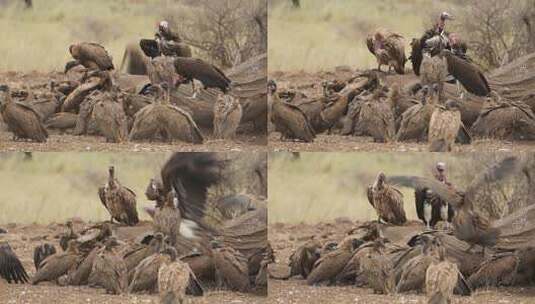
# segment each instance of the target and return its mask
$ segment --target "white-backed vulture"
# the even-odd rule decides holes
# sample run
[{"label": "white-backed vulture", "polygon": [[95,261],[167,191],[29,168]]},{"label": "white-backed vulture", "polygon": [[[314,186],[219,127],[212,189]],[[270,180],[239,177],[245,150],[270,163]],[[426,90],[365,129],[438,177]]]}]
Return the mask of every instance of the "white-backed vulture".
[{"label": "white-backed vulture", "polygon": [[437,258],[434,254],[435,246],[430,238],[424,238],[425,242],[421,248],[421,253],[408,261],[402,265],[402,270],[400,279],[397,284],[396,288],[397,292],[405,292],[413,290],[419,292],[425,290],[425,286],[426,272],[429,266],[433,263],[438,262]]},{"label": "white-backed vulture", "polygon": [[39,270],[41,262],[47,258],[47,257],[56,253],[56,249],[53,245],[48,243],[44,243],[34,248],[34,254],[33,258],[36,271]]},{"label": "white-backed vulture", "polygon": [[246,258],[242,254],[230,247],[226,246],[222,247],[218,241],[212,241],[212,251],[216,272],[216,278],[220,287],[225,286],[231,289],[243,292],[247,292],[250,288],[248,262]]},{"label": "white-backed vulture", "polygon": [[407,221],[403,203],[403,196],[401,192],[386,182],[386,177],[384,173],[380,172],[377,177],[374,183],[368,187],[367,193],[369,202],[376,211],[378,215],[379,221],[381,221],[396,225],[402,225]]},{"label": "white-backed vulture", "polygon": [[432,263],[427,269],[425,279],[426,294],[429,304],[435,304],[450,303],[455,288],[457,284],[460,273],[456,264],[446,260],[445,251],[440,245],[438,249],[439,256],[439,260]]},{"label": "white-backed vulture", "polygon": [[393,67],[398,74],[404,74],[404,67],[406,60],[405,54],[404,39],[401,35],[387,31],[388,30],[379,29],[374,33],[367,36],[366,43],[369,50],[376,58],[378,65],[378,70],[380,70],[382,64],[389,66],[389,70]]},{"label": "white-backed vulture", "polygon": [[519,263],[519,257],[514,253],[504,253],[492,257],[480,265],[476,272],[471,275],[468,279],[470,286],[474,289],[485,287],[490,287],[509,286],[514,284],[518,269]]},{"label": "white-backed vulture", "polygon": [[170,247],[165,249],[162,253],[170,255],[170,261],[163,263],[158,272],[158,286],[160,299],[161,303],[182,303],[186,293],[196,296],[202,296],[204,292],[203,288],[188,264],[182,261],[177,259],[177,253],[175,248]]},{"label": "white-backed vulture", "polygon": [[373,250],[368,252],[361,258],[359,266],[359,275],[367,282],[368,286],[374,290],[374,293],[385,294],[387,295],[395,292],[395,281],[392,261],[385,254],[385,245],[382,239],[377,239],[373,245]]},{"label": "white-backed vulture", "polygon": [[323,255],[315,262],[312,270],[307,277],[307,285],[316,285],[325,282],[335,283],[336,277],[343,269],[352,256],[354,251],[359,244],[356,239],[347,236],[336,249]]},{"label": "white-backed vulture", "polygon": [[116,220],[121,223],[132,226],[137,224],[139,221],[136,206],[136,196],[134,192],[128,188],[121,185],[115,176],[115,171],[114,166],[110,166],[108,180],[104,187],[100,187],[98,191],[99,196],[102,203],[110,213],[111,217],[110,221]]},{"label": "white-backed vulture", "polygon": [[95,257],[93,262],[93,266],[88,281],[90,286],[101,287],[105,289],[107,293],[116,294],[121,294],[127,291],[128,285],[128,270],[125,261],[112,249],[117,245],[117,241],[112,237],[107,240],[105,245]]},{"label": "white-backed vulture", "polygon": [[95,43],[81,42],[83,43],[73,44],[69,46],[69,51],[74,60],[67,63],[65,67],[65,74],[73,67],[80,64],[84,66],[85,68],[93,70],[113,70],[114,66],[111,57],[103,46]]},{"label": "white-backed vulture", "polygon": [[214,131],[214,137],[220,139],[230,139],[235,137],[236,131],[240,123],[241,118],[242,114],[242,107],[238,99],[231,96],[227,94],[223,95],[219,95],[215,104],[214,105],[214,119],[213,123]]},{"label": "white-backed vulture", "polygon": [[452,100],[448,100],[444,105],[437,105],[434,110],[430,118],[428,135],[429,149],[430,152],[451,152],[458,133],[462,126],[461,115],[456,101]]}]

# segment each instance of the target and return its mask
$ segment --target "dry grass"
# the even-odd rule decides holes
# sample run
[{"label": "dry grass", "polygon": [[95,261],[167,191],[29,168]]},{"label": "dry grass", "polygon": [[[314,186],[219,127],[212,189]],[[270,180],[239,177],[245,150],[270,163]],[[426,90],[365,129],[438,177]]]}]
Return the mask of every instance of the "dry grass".
[{"label": "dry grass", "polygon": [[115,165],[117,172],[117,177],[122,184],[132,189],[137,195],[137,201],[138,211],[143,219],[147,217],[141,211],[143,206],[147,201],[143,193],[150,178],[158,174],[161,166],[169,155],[160,153],[143,154],[111,153],[33,153],[33,160],[24,160],[23,153],[0,154],[0,199],[2,212],[0,212],[0,224],[13,222],[20,223],[40,223],[61,222],[72,217],[79,217],[85,220],[109,220],[109,215],[99,199],[97,189],[107,181],[107,169],[109,165]]},{"label": "dry grass", "polygon": [[0,70],[39,71],[63,70],[65,63],[69,59],[68,46],[73,43],[83,41],[91,41],[103,44],[114,59],[114,64],[119,68],[126,43],[138,41],[141,37],[148,38],[153,37],[157,22],[172,10],[188,11],[190,7],[183,1],[151,0],[116,0],[112,1],[102,0],[69,1],[61,0],[34,0],[34,9],[26,10],[22,8],[21,1],[0,1],[0,26],[3,32],[0,47]]},{"label": "dry grass", "polygon": [[361,0],[347,1],[341,0],[333,1],[311,0],[301,1],[301,9],[294,9],[290,6],[291,1],[270,1],[268,20],[268,45],[269,71],[288,70],[294,70],[315,71],[327,69],[342,65],[364,68],[376,66],[375,58],[370,54],[365,44],[365,39],[368,33],[379,27],[390,29],[401,34],[405,37],[408,52],[408,44],[412,37],[419,37],[423,32],[425,24],[429,24],[430,11],[450,10],[455,5],[455,1],[419,0],[408,1],[390,0],[379,0],[375,1]]},{"label": "dry grass", "polygon": [[[473,160],[462,154],[416,153],[317,153],[301,153],[301,158],[295,161],[282,153],[270,154],[269,173],[269,219],[270,223],[282,222],[295,223],[303,222],[312,223],[332,220],[339,217],[347,217],[353,220],[368,220],[376,218],[376,214],[367,201],[366,190],[367,185],[372,183],[378,172],[382,171],[387,175],[421,175],[430,176],[433,165],[438,161],[445,161],[448,167],[450,181],[463,190],[473,177],[475,171],[467,172],[463,169]],[[399,188],[404,194],[405,209],[409,219],[416,219],[413,191],[407,188]]]}]

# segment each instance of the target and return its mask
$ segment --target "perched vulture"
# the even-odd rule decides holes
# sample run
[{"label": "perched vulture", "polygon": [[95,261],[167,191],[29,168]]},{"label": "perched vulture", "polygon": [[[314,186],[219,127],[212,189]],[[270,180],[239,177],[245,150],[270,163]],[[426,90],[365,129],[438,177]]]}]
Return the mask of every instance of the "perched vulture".
[{"label": "perched vulture", "polygon": [[213,122],[214,132],[214,137],[218,139],[230,139],[235,137],[237,128],[239,126],[242,115],[242,107],[239,100],[227,94],[223,95],[219,95],[214,105],[214,118]]},{"label": "perched vulture", "polygon": [[14,134],[14,139],[30,139],[37,142],[46,142],[48,137],[48,133],[42,124],[40,115],[30,106],[22,102],[14,101],[12,100],[10,90],[7,85],[0,85],[0,92],[4,92],[4,96],[3,100],[0,100],[0,113],[9,130]]},{"label": "perched vulture", "polygon": [[468,282],[473,289],[504,286],[509,286],[514,284],[517,273],[520,260],[518,256],[514,253],[505,253],[494,256],[480,265],[479,269],[468,278]]},{"label": "perched vulture", "polygon": [[451,152],[457,135],[463,126],[460,112],[457,101],[449,100],[443,105],[437,105],[430,118],[428,135],[429,149],[430,152]]},{"label": "perched vulture", "polygon": [[[434,88],[430,88],[426,86],[422,88],[422,98],[421,103],[416,104],[407,109],[401,116],[400,125],[396,136],[399,141],[415,140],[418,141],[426,141],[428,135],[429,123],[435,106],[438,102],[438,92],[435,92]],[[431,98],[427,97],[431,96]]]},{"label": "perched vulture", "polygon": [[192,55],[191,49],[187,44],[179,42],[166,40],[162,42],[160,39],[160,45],[157,40],[151,39],[141,39],[139,44],[144,53],[150,58],[154,58],[162,55],[166,56],[189,57],[193,56]]},{"label": "perched vulture", "polygon": [[[377,96],[358,104],[360,105],[359,114],[355,126],[355,133],[362,135],[367,135],[372,136],[375,142],[392,142],[395,138],[395,125],[394,114],[391,105],[386,100],[381,99]],[[377,93],[380,90],[376,90]],[[372,94],[376,96],[376,93]]]},{"label": "perched vulture", "polygon": [[442,94],[443,89],[443,85],[448,75],[448,65],[445,56],[441,53],[432,56],[430,53],[424,52],[421,67],[421,72],[420,76],[422,85],[425,86],[438,85],[439,90],[439,94]]},{"label": "perched vulture", "polygon": [[389,295],[395,292],[395,282],[394,278],[393,265],[388,256],[384,254],[385,247],[382,239],[377,239],[373,246],[374,250],[369,252],[361,258],[359,268],[359,273],[367,283],[374,291],[376,293]]},{"label": "perched vulture", "polygon": [[[166,236],[168,236],[171,243],[171,245],[175,245],[177,236],[180,232],[181,226],[184,223],[181,223],[181,216],[180,212],[177,207],[179,203],[178,199],[174,190],[174,188],[169,194],[164,204],[161,208],[157,208],[154,214],[153,221],[154,231],[163,233]],[[187,235],[192,236],[194,232],[188,232]]]},{"label": "perched vulture", "polygon": [[32,279],[32,284],[35,285],[43,281],[56,281],[60,277],[66,274],[73,266],[77,265],[81,258],[78,248],[78,242],[75,240],[69,240],[67,251],[62,253],[58,253],[51,255],[41,262],[39,268],[35,274]]},{"label": "perched vulture", "polygon": [[335,283],[336,277],[352,257],[354,251],[359,244],[356,239],[347,236],[336,249],[324,255],[315,262],[312,271],[307,275],[307,285],[316,285],[326,281],[329,282]]},{"label": "perched vulture", "polygon": [[34,250],[34,256],[33,258],[36,271],[38,271],[40,267],[41,262],[47,258],[47,257],[52,255],[56,253],[56,249],[55,248],[52,244],[46,243],[35,247]]},{"label": "perched vulture", "polygon": [[52,115],[49,118],[45,120],[44,124],[47,129],[56,129],[64,132],[69,129],[73,129],[76,125],[77,117],[78,115],[74,113],[64,112],[60,112]]},{"label": "perched vulture", "polygon": [[290,272],[290,276],[301,275],[305,280],[312,270],[315,263],[320,257],[321,249],[321,245],[318,241],[314,240],[310,240],[297,248],[291,255],[289,259]]},{"label": "perched vulture", "polygon": [[160,252],[164,245],[163,239],[164,237],[162,233],[155,233],[153,237],[150,241],[148,245],[140,244],[130,250],[123,255],[123,258],[126,264],[127,268],[129,272],[129,277],[133,277],[135,267],[146,258],[156,253]]},{"label": "perched vulture", "polygon": [[210,88],[218,88],[225,94],[230,90],[232,81],[224,74],[224,72],[214,65],[208,63],[200,59],[194,58],[178,57],[174,59],[175,72],[183,78],[182,83],[192,82],[193,91],[195,91],[193,79],[195,79],[201,82],[205,89]]},{"label": "perched vulture", "polygon": [[93,106],[92,116],[98,129],[100,134],[106,138],[106,142],[120,143],[126,141],[128,137],[128,130],[126,114],[125,114],[122,103],[115,100],[112,96],[105,94],[102,99]]},{"label": "perched vulture", "polygon": [[82,42],[77,44],[70,45],[69,51],[74,60],[67,63],[65,67],[65,73],[75,66],[80,65],[80,64],[86,68],[92,70],[113,70],[114,66],[111,57],[103,46],[93,43]]},{"label": "perched vulture", "polygon": [[7,242],[0,242],[0,279],[5,279],[9,283],[26,283],[30,280],[22,264]]},{"label": "perched vulture", "polygon": [[168,254],[170,257],[170,262],[166,263],[163,263],[159,270],[157,279],[160,299],[161,303],[182,303],[185,296],[186,292],[196,296],[202,296],[204,292],[203,288],[195,276],[188,264],[177,259],[177,253],[175,248],[170,247],[165,249],[162,253]]},{"label": "perched vulture", "polygon": [[316,135],[305,113],[298,107],[292,104],[280,100],[276,90],[276,84],[272,79],[268,85],[269,94],[268,99],[268,108],[271,112],[270,120],[275,125],[275,130],[281,133],[281,139],[283,138],[298,139],[307,142],[312,142]]},{"label": "perched vulture", "polygon": [[158,271],[162,265],[169,262],[170,260],[169,256],[162,253],[154,253],[141,261],[135,268],[129,285],[128,292],[131,293],[146,291],[151,293],[158,292]]},{"label": "perched vulture", "polygon": [[216,272],[216,278],[220,286],[225,286],[231,289],[243,292],[247,292],[250,288],[248,262],[246,258],[242,254],[230,247],[222,247],[218,241],[212,241],[212,245],[213,251],[212,251]]},{"label": "perched vulture", "polygon": [[454,214],[454,210],[453,206],[434,194],[433,191],[427,188],[416,188],[415,191],[415,200],[416,212],[419,219],[423,221],[427,228],[433,228],[440,221],[448,222],[448,223],[452,222]]},{"label": "perched vulture", "polygon": [[128,272],[126,264],[124,260],[114,252],[113,248],[117,245],[116,239],[112,237],[107,240],[105,245],[95,257],[93,262],[93,266],[88,281],[90,286],[101,287],[111,294],[121,294],[127,291],[128,285]]},{"label": "perched vulture", "polygon": [[102,203],[110,213],[111,217],[110,221],[113,222],[114,219],[119,222],[131,226],[136,225],[139,221],[136,206],[136,196],[134,192],[126,187],[122,186],[115,177],[115,171],[113,166],[109,166],[109,174],[108,181],[104,187],[100,187],[98,193]]},{"label": "perched vulture", "polygon": [[103,249],[99,246],[96,246],[91,250],[87,256],[76,265],[70,269],[67,275],[67,284],[77,286],[83,285],[87,285],[93,266],[94,261],[97,255]]},{"label": "perched vulture", "polygon": [[378,65],[378,70],[380,70],[382,65],[384,64],[389,66],[389,70],[393,67],[398,74],[404,74],[404,67],[406,60],[405,54],[404,39],[401,35],[383,30],[378,30],[374,33],[367,36],[366,43],[369,50],[376,58]]},{"label": "perched vulture", "polygon": [[460,240],[462,240],[472,245],[480,245],[484,247],[490,247],[494,246],[500,233],[499,229],[492,226],[488,219],[477,213],[473,207],[474,201],[482,191],[486,191],[485,185],[501,180],[512,175],[520,169],[519,160],[515,157],[506,157],[475,178],[465,191],[464,193],[459,192],[438,181],[414,176],[394,176],[389,178],[389,182],[405,186],[416,188],[426,188],[430,189],[441,199],[451,204],[455,209],[455,215],[453,219],[454,235]]},{"label": "perched vulture", "polygon": [[439,246],[438,250],[439,254],[439,260],[432,263],[427,269],[425,276],[425,286],[428,303],[450,303],[455,288],[458,284],[459,276],[462,277],[456,264],[447,260],[445,251],[443,247]]},{"label": "perched vulture", "polygon": [[166,197],[163,194],[163,186],[161,182],[153,178],[151,178],[149,184],[146,189],[145,194],[147,198],[148,199],[152,201],[156,201],[156,207],[162,207],[165,201],[166,201]]},{"label": "perched vulture", "polygon": [[434,247],[433,241],[429,238],[424,238],[425,242],[421,248],[421,253],[408,261],[402,265],[402,270],[400,279],[397,284],[396,291],[399,292],[405,292],[413,290],[418,291],[423,291],[425,287],[426,272],[429,266],[433,263],[438,262],[437,258],[433,255]]},{"label": "perched vulture", "polygon": [[70,240],[74,240],[78,239],[79,235],[74,232],[72,220],[71,222],[70,220],[66,222],[66,227],[67,229],[65,233],[60,237],[59,244],[63,251],[66,251]]},{"label": "perched vulture", "polygon": [[380,172],[375,180],[374,184],[368,186],[367,194],[369,202],[376,211],[380,222],[385,222],[396,225],[402,225],[407,221],[403,204],[403,196],[401,192],[386,182],[386,177],[384,173]]}]

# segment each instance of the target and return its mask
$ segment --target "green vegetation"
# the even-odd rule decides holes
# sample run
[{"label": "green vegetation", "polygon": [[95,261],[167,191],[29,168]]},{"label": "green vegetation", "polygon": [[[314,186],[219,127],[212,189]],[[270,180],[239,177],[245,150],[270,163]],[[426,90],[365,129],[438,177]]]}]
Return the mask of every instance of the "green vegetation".
[{"label": "green vegetation", "polygon": [[301,70],[313,72],[332,68],[336,66],[347,65],[361,68],[376,67],[376,60],[368,51],[365,42],[368,33],[380,27],[389,29],[399,33],[405,37],[408,52],[410,39],[421,36],[425,24],[429,24],[431,13],[451,8],[454,4],[446,4],[442,1],[417,0],[411,1],[387,0],[370,1],[366,0],[347,1],[343,0],[324,1],[320,0],[303,0],[300,9],[291,8],[291,1],[270,1],[268,29],[268,45],[269,71],[288,70]]},{"label": "green vegetation", "polygon": [[[367,220],[376,219],[376,213],[367,201],[366,187],[373,182],[378,172],[382,171],[387,175],[408,175],[431,176],[433,166],[438,161],[443,161],[447,163],[450,181],[463,190],[474,175],[474,166],[469,166],[470,160],[467,156],[435,153],[403,153],[399,154],[391,153],[317,153],[301,153],[301,158],[296,160],[284,156],[280,153],[270,155],[269,176],[269,219],[270,223],[283,222],[288,222],[292,223],[305,222],[313,223],[321,221],[328,221],[340,217],[345,217],[355,220]],[[404,195],[405,210],[409,219],[417,219],[414,204],[414,196],[413,191],[407,188],[399,188]],[[470,171],[466,170],[467,166],[473,169]]]}]

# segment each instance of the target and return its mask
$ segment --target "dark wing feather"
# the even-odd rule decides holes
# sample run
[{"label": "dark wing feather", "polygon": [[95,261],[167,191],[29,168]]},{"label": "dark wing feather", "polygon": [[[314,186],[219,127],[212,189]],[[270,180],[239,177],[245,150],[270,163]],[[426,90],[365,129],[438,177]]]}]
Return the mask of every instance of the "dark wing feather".
[{"label": "dark wing feather", "polygon": [[366,38],[366,43],[368,48],[371,53],[375,55],[375,53],[373,39],[372,35],[368,35],[367,40]]},{"label": "dark wing feather", "polygon": [[465,296],[470,296],[472,291],[472,289],[469,284],[461,273],[459,271],[458,276],[457,284],[454,289],[454,294]]},{"label": "dark wing feather", "polygon": [[456,56],[448,50],[444,50],[441,54],[446,57],[447,62],[448,66],[448,72],[458,80],[463,86],[467,91],[478,96],[487,96],[491,91],[490,87],[484,75],[480,69],[473,64]]},{"label": "dark wing feather", "polygon": [[98,191],[99,197],[101,201],[101,202],[108,211],[109,211],[109,210],[106,203],[105,194],[105,188],[103,187],[99,187]]},{"label": "dark wing feather", "polygon": [[8,245],[0,245],[0,277],[4,278],[8,283],[26,283],[30,280],[23,266],[18,258]]},{"label": "dark wing feather", "polygon": [[412,65],[414,73],[419,76],[420,74],[420,68],[423,57],[422,52],[421,40],[415,39],[414,39],[411,44],[411,54],[410,58]]},{"label": "dark wing feather", "polygon": [[452,190],[446,185],[437,181],[430,179],[422,177],[412,176],[391,176],[387,178],[390,184],[397,184],[403,186],[410,187],[415,189],[422,188],[426,188],[430,189],[437,195],[442,199],[446,201],[455,206],[457,206],[461,203],[462,199],[462,195]]},{"label": "dark wing feather", "polygon": [[424,202],[426,198],[426,188],[416,188],[415,191],[415,202],[416,210],[418,218],[424,221],[424,207],[423,209]]},{"label": "dark wing feather", "polygon": [[158,43],[153,39],[141,39],[139,43],[141,48],[145,55],[151,58],[153,58],[157,57],[161,55],[158,45]]},{"label": "dark wing feather", "polygon": [[216,66],[214,65],[212,65],[212,66],[216,72],[218,72],[222,78],[224,78],[229,85],[231,82],[231,80],[227,77],[223,71]]},{"label": "dark wing feather", "polygon": [[373,187],[374,186],[370,185],[367,188],[367,197],[369,202],[371,206],[375,208],[374,202],[373,199]]},{"label": "dark wing feather", "polygon": [[197,279],[194,274],[190,274],[190,276],[188,284],[186,291],[186,295],[187,294],[195,296],[203,296],[204,294],[204,289],[201,284]]}]

